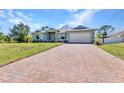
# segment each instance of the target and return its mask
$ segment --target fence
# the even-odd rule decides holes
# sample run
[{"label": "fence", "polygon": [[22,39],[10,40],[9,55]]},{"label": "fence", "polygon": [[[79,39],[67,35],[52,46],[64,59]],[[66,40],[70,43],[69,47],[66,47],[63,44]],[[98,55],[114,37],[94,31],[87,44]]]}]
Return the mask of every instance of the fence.
[{"label": "fence", "polygon": [[[124,37],[109,37],[111,38],[106,38],[104,39],[104,43],[119,43],[124,42]],[[101,41],[102,43],[102,38]]]}]

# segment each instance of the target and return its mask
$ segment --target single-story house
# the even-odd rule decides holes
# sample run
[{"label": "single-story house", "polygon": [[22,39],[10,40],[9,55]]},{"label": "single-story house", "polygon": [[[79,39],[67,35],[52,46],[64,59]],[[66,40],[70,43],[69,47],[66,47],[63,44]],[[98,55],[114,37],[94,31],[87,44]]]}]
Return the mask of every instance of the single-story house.
[{"label": "single-story house", "polygon": [[120,37],[124,36],[124,31],[120,31],[122,32],[118,32],[111,35],[111,37]]},{"label": "single-story house", "polygon": [[61,42],[78,43],[93,43],[95,40],[95,30],[97,29],[91,28],[90,28],[83,26],[80,25],[74,28],[72,28],[67,25],[65,26],[61,27],[63,28],[57,29],[50,28],[48,29],[49,28],[42,30],[36,31],[32,33],[33,41],[44,41],[48,42],[52,41]]}]

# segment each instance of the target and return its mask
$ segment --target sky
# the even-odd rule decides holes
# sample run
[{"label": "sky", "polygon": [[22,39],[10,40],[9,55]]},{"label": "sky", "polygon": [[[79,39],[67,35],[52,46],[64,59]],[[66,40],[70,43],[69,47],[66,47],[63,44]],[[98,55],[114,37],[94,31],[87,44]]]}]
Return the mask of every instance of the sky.
[{"label": "sky", "polygon": [[22,22],[25,24],[29,25],[31,29],[31,33],[32,32],[38,29],[39,29],[43,26],[47,26],[46,25],[50,27],[59,28],[65,25],[69,25],[73,27],[78,26],[76,25],[81,25],[93,28],[98,28],[103,25],[111,25],[116,28],[115,29],[114,33],[124,30],[124,10],[122,9],[1,9],[0,12],[0,32],[5,32],[3,33],[7,34],[9,33],[9,29],[13,27],[14,24],[19,24],[17,23]]}]

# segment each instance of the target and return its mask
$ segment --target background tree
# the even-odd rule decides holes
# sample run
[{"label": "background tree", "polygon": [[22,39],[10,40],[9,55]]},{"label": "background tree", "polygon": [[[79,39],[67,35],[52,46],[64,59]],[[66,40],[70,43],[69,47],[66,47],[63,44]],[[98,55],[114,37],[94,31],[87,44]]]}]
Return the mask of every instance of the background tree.
[{"label": "background tree", "polygon": [[[0,32],[0,43],[4,43],[5,42],[4,38],[5,39],[4,33],[2,32]],[[1,31],[1,26],[0,29]]]},{"label": "background tree", "polygon": [[1,31],[0,34],[0,39],[2,39],[4,35]]},{"label": "background tree", "polygon": [[30,27],[29,26],[24,24],[25,23],[20,22],[19,24],[14,25],[12,29],[10,29],[10,31],[9,36],[13,39],[18,42],[25,42],[25,37],[29,34],[30,30]]},{"label": "background tree", "polygon": [[[0,32],[0,43],[11,43],[11,39],[8,35],[4,35],[4,33],[2,32]],[[1,28],[0,27],[0,29],[1,29]]]},{"label": "background tree", "polygon": [[105,25],[101,26],[98,30],[98,33],[96,34],[99,34],[100,38],[103,38],[103,44],[104,42],[104,38],[106,38],[108,34],[109,33],[113,31],[114,31],[114,27],[113,27],[110,25]]},{"label": "background tree", "polygon": [[4,43],[9,41],[9,40],[6,35],[3,34],[5,33],[0,32],[0,43]]}]

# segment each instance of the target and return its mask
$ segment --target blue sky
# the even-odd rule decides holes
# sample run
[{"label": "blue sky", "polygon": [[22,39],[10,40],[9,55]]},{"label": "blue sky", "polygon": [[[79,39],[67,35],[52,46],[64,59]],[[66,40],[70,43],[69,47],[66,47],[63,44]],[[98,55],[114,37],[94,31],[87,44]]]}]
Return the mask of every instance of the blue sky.
[{"label": "blue sky", "polygon": [[88,9],[89,10],[85,9],[36,9],[12,9],[6,10],[2,9],[4,10],[0,10],[0,26],[2,29],[0,30],[6,34],[10,33],[9,32],[9,28],[10,28],[15,24],[22,22],[29,25],[31,27],[31,31],[34,31],[46,25],[52,27],[58,28],[62,26],[67,25],[73,26],[82,25],[94,28],[98,28],[102,25],[107,24],[111,25],[115,27],[115,32],[117,32],[123,30],[124,30],[124,20],[123,22],[124,16],[124,10],[116,9],[111,9],[113,10],[107,9],[98,9],[100,10]]}]

